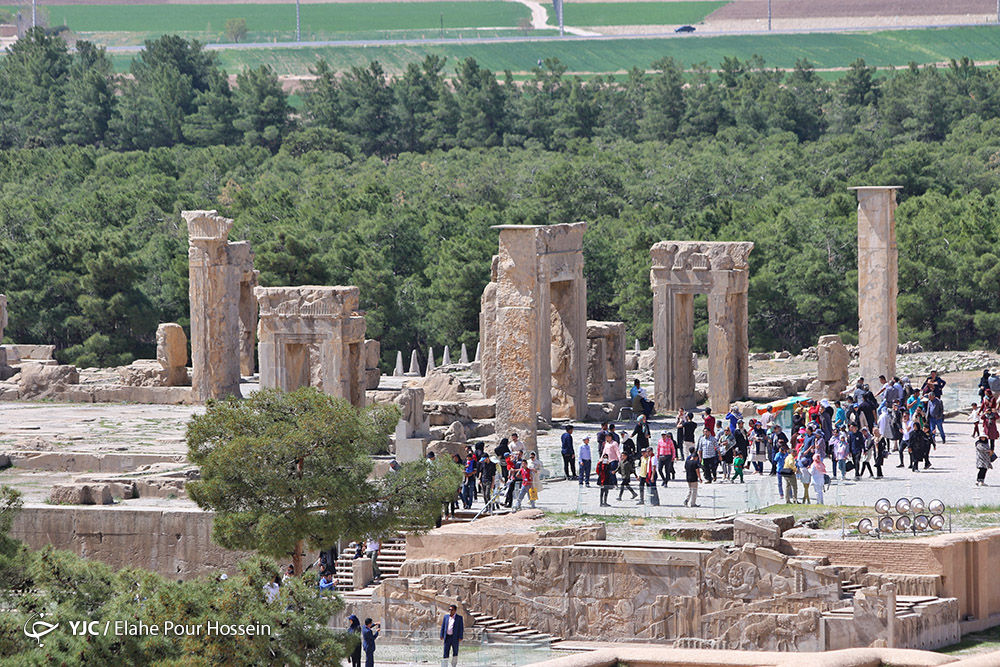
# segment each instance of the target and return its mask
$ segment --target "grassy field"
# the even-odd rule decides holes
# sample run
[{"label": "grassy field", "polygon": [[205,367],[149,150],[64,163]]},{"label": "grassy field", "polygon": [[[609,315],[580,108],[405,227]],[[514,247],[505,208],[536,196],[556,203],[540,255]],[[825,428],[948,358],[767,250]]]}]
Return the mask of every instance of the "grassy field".
[{"label": "grassy field", "polygon": [[607,3],[565,3],[563,12],[565,25],[580,26],[654,25],[692,24],[702,21],[708,14],[729,3],[725,0],[721,1],[637,2]]},{"label": "grassy field", "polygon": [[[188,5],[46,5],[51,25],[66,25],[75,32],[147,32],[173,33],[206,31],[221,33],[228,18],[245,18],[250,33],[287,32],[295,29],[295,6],[290,4],[194,4]],[[499,0],[473,2],[357,3],[301,4],[301,20],[303,31],[319,34],[353,33],[367,31],[415,29],[439,29],[443,18],[445,28],[505,27],[515,28],[522,19],[531,17],[529,10],[521,4]]]},{"label": "grassy field", "polygon": [[[635,66],[645,68],[662,57],[672,56],[687,66],[704,61],[715,68],[727,55],[745,59],[759,53],[771,67],[792,68],[798,58],[804,58],[820,69],[847,67],[859,57],[878,67],[905,66],[911,61],[923,64],[967,56],[976,60],[1000,60],[1000,28],[992,27],[957,28],[889,31],[867,33],[831,33],[641,39],[566,41],[555,40],[540,42],[349,47],[249,49],[219,51],[220,61],[227,70],[235,72],[246,66],[255,67],[265,63],[274,67],[279,74],[305,74],[318,58],[324,58],[338,70],[378,60],[389,73],[401,72],[409,62],[421,60],[425,54],[432,53],[447,57],[451,65],[467,57],[473,57],[483,66],[495,71],[529,71],[540,59],[555,57],[567,65],[571,72],[603,73],[623,71]],[[126,70],[133,55],[116,54],[114,58],[117,70]]]}]

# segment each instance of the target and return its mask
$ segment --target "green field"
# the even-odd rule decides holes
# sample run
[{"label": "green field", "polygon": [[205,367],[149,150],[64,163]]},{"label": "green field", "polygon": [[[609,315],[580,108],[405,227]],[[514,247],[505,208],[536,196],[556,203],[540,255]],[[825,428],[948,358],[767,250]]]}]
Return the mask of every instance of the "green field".
[{"label": "green field", "polygon": [[[554,57],[566,64],[571,72],[600,73],[625,71],[634,66],[645,68],[660,58],[672,56],[687,66],[704,61],[714,68],[727,56],[745,59],[759,53],[771,67],[793,68],[798,58],[806,58],[819,70],[846,67],[859,57],[878,67],[905,66],[911,61],[923,64],[967,56],[976,60],[1000,60],[1000,28],[994,27],[959,28],[887,31],[868,33],[830,33],[569,41],[557,39],[535,42],[347,47],[248,49],[219,51],[220,61],[227,70],[235,72],[246,66],[272,65],[279,74],[303,74],[321,57],[340,70],[378,60],[389,73],[401,72],[408,63],[420,60],[429,53],[445,56],[451,65],[467,57],[473,57],[483,66],[495,71],[529,71],[541,59]],[[133,56],[129,54],[114,54],[116,69],[125,70]]]},{"label": "green field", "polygon": [[[228,18],[245,18],[251,34],[294,31],[295,25],[295,6],[291,4],[193,4],[189,5],[45,5],[51,25],[66,25],[76,33],[112,32],[173,33],[198,32],[221,33]],[[303,32],[330,34],[385,30],[440,30],[442,19],[446,28],[506,27],[515,28],[522,19],[530,18],[529,10],[519,3],[496,0],[470,2],[358,3],[301,4],[301,20]]]},{"label": "green field", "polygon": [[564,24],[574,26],[659,25],[693,24],[701,21],[709,14],[727,4],[728,0],[718,1],[639,2],[605,3],[565,3],[563,12]]}]

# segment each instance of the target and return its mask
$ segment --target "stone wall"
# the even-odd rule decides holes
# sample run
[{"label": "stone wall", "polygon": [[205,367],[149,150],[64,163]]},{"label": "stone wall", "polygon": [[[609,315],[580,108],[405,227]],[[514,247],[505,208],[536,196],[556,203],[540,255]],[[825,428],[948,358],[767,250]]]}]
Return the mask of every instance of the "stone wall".
[{"label": "stone wall", "polygon": [[15,517],[12,536],[25,542],[34,550],[50,544],[56,548],[72,551],[78,555],[106,563],[114,568],[135,567],[151,570],[171,579],[185,579],[231,569],[245,554],[224,549],[211,542],[212,514],[195,509],[163,509],[115,507],[60,507],[44,505],[26,505]]}]

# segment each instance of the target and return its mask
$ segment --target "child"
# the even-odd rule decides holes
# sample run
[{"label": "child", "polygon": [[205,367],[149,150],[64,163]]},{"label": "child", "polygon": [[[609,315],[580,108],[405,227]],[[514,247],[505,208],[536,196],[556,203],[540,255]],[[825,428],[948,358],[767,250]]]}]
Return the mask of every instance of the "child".
[{"label": "child", "polygon": [[734,458],[733,465],[734,470],[731,482],[735,483],[736,478],[739,477],[741,484],[744,483],[744,479],[743,472],[745,463],[745,459],[742,453],[737,453]]},{"label": "child", "polygon": [[980,406],[973,402],[970,407],[970,412],[968,420],[973,422],[974,428],[972,435],[973,438],[977,438],[980,433],[980,421],[981,417],[980,410]]}]

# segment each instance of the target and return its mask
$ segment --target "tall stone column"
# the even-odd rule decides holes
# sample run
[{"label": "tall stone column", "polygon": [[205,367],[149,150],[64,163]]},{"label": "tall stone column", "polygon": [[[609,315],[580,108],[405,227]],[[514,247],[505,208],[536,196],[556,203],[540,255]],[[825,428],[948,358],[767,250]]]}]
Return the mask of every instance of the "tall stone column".
[{"label": "tall stone column", "polygon": [[713,287],[708,296],[709,403],[712,410],[719,414],[725,414],[731,401],[747,395],[748,391],[748,271],[718,271],[713,273]]},{"label": "tall stone column", "polygon": [[898,270],[898,252],[895,233],[896,186],[853,187],[858,196],[858,301],[859,323],[859,362],[861,375],[871,384],[881,374],[891,377],[895,374],[898,337],[897,324]]},{"label": "tall stone column", "polygon": [[543,348],[539,339],[539,321],[541,314],[545,314],[544,323],[548,324],[548,310],[539,311],[535,233],[534,228],[503,227],[500,232],[499,256],[497,266],[496,351],[496,432],[499,437],[508,437],[513,432],[517,432],[526,449],[536,451],[537,423],[536,411],[539,404],[539,386],[541,379],[536,375],[540,348],[548,352],[548,340]]},{"label": "tall stone column", "polygon": [[659,412],[675,411],[681,408],[690,409],[696,408],[694,373],[692,357],[694,323],[693,294],[674,290],[663,284],[654,286],[654,328],[653,337],[656,354],[654,365],[654,401]]},{"label": "tall stone column", "polygon": [[230,265],[228,250],[228,236],[233,221],[217,215],[215,211],[184,211],[183,215],[188,224],[189,238],[189,286],[192,360],[192,386],[195,399],[201,402],[233,396],[240,397],[239,302],[240,298],[238,269]]}]

